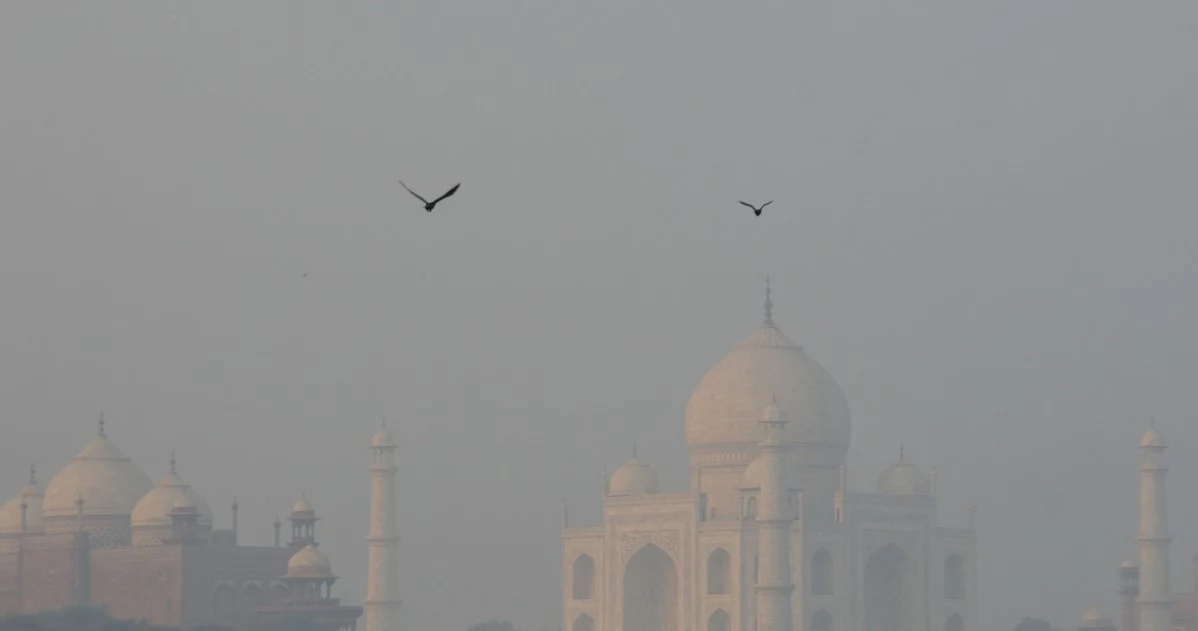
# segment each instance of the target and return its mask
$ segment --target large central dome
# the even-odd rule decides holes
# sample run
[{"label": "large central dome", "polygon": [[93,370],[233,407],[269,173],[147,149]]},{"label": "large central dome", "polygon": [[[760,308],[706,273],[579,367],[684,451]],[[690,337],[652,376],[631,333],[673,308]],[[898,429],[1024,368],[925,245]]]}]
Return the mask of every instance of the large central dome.
[{"label": "large central dome", "polygon": [[758,443],[765,438],[760,421],[763,410],[774,400],[787,423],[784,437],[790,442],[848,447],[852,425],[845,394],[828,372],[776,327],[769,316],[767,304],[767,317],[764,323],[706,374],[692,393],[686,412],[686,440],[690,447]]}]

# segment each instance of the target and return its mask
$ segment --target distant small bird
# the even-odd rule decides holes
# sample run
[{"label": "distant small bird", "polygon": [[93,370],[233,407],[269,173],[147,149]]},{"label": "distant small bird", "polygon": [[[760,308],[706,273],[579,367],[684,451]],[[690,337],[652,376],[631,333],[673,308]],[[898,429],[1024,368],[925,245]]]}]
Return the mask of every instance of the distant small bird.
[{"label": "distant small bird", "polygon": [[308,272],[307,274],[306,272],[301,275],[305,278],[309,277],[308,276]]},{"label": "distant small bird", "polygon": [[432,212],[438,203],[454,194],[460,188],[460,183],[455,185],[444,194],[430,202],[423,197],[412,190],[406,184],[399,180],[399,183],[411,194],[425,204],[424,209],[429,212]]},{"label": "distant small bird", "polygon": [[773,203],[773,199],[769,201],[759,207],[755,207],[748,203],[743,201],[739,201],[739,203],[747,207],[748,207],[754,211],[755,216],[760,216],[764,208],[769,205]]}]

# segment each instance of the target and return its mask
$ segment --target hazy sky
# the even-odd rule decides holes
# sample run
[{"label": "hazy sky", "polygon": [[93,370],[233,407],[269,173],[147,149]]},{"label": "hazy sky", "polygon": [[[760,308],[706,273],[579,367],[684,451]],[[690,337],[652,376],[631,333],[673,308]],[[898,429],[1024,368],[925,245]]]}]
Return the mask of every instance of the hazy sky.
[{"label": "hazy sky", "polygon": [[[103,410],[112,439],[157,481],[175,447],[181,472],[229,523],[229,501],[239,498],[243,541],[269,544],[272,518],[305,491],[323,518],[317,531],[351,601],[364,596],[368,494],[365,445],[385,415],[399,438],[404,627],[448,631],[494,617],[532,628],[559,623],[559,499],[568,498],[575,523],[598,519],[601,468],[619,466],[635,441],[671,491],[687,485],[682,410],[698,378],[761,321],[762,275],[774,277],[775,321],[840,381],[853,408],[852,487],[869,491],[904,441],[909,459],[941,471],[942,522],[963,526],[970,499],[979,502],[983,630],[1005,631],[1026,614],[1069,628],[1095,602],[1115,610],[1116,566],[1137,548],[1137,440],[1153,416],[1171,444],[1170,502],[1176,590],[1191,589],[1191,554],[1198,551],[1198,335],[1198,212],[1198,3],[1102,0],[1004,3],[888,2],[361,2],[43,2],[0,2],[0,419],[0,500],[17,493],[33,458],[47,480],[88,441]],[[461,180],[461,192],[430,216],[396,184],[397,177],[432,195]],[[777,200],[760,219],[734,202]]]}]

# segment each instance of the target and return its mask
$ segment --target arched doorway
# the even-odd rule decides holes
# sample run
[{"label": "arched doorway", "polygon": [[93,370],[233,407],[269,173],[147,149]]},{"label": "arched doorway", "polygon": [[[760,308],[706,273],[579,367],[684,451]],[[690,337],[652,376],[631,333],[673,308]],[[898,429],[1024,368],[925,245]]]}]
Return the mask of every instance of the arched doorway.
[{"label": "arched doorway", "polygon": [[712,595],[730,594],[730,582],[731,562],[730,555],[722,548],[716,548],[709,557],[707,567],[707,594]]},{"label": "arched doorway", "polygon": [[832,617],[830,613],[822,609],[816,612],[812,618],[812,631],[832,631]]},{"label": "arched doorway", "polygon": [[888,544],[871,554],[866,564],[864,586],[865,610],[865,631],[901,631],[905,626],[904,596],[908,565],[905,553],[896,544]]},{"label": "arched doorway", "polygon": [[581,614],[574,622],[572,626],[572,631],[594,631],[595,628],[593,619],[588,614]]},{"label": "arched doorway", "polygon": [[263,590],[257,585],[252,583],[245,586],[242,591],[241,602],[241,612],[243,617],[252,617],[256,615],[259,607],[265,604]]},{"label": "arched doorway", "polygon": [[964,619],[958,614],[953,614],[947,619],[944,627],[944,631],[964,631]]},{"label": "arched doorway", "polygon": [[593,598],[595,567],[593,559],[588,554],[582,554],[573,562],[573,575],[572,596],[574,600],[589,600]]},{"label": "arched doorway", "polygon": [[657,546],[650,544],[640,549],[627,563],[623,579],[623,631],[678,631],[678,580],[675,565],[670,556]]},{"label": "arched doorway", "polygon": [[707,631],[731,631],[731,623],[729,615],[723,610],[719,609],[712,614],[708,620]]},{"label": "arched doorway", "polygon": [[213,615],[217,624],[228,625],[232,625],[236,611],[234,588],[227,584],[221,584],[215,589],[213,597]]}]

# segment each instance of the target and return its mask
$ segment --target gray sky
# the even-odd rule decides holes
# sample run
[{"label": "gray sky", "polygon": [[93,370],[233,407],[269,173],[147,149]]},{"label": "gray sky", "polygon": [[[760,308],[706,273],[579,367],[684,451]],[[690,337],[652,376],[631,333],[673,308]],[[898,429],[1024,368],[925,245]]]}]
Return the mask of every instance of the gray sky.
[{"label": "gray sky", "polygon": [[[0,339],[0,497],[16,494],[33,457],[47,479],[91,438],[97,413],[107,413],[111,437],[155,480],[175,446],[181,471],[228,523],[228,501],[241,500],[243,539],[268,544],[271,520],[305,490],[323,518],[318,532],[352,600],[363,596],[368,488],[365,445],[384,414],[400,438],[405,627],[449,631],[492,616],[534,628],[559,621],[559,498],[568,497],[576,522],[597,519],[601,466],[617,467],[634,441],[671,490],[686,487],[683,406],[700,376],[761,321],[761,275],[773,274],[776,322],[839,379],[853,407],[852,485],[867,490],[905,441],[909,459],[940,469],[944,523],[963,525],[971,498],[980,504],[982,628],[1003,631],[1027,614],[1067,627],[1096,602],[1115,610],[1116,565],[1136,548],[1136,441],[1153,415],[1173,447],[1170,495],[1176,589],[1191,588],[1189,556],[1198,550],[1198,455],[1197,322],[1198,3],[1088,0],[1030,3],[552,2],[5,2],[0,5],[0,282],[4,305]],[[459,195],[429,216],[395,182],[397,176],[430,195],[463,180]],[[734,201],[778,199],[759,220]]]}]

